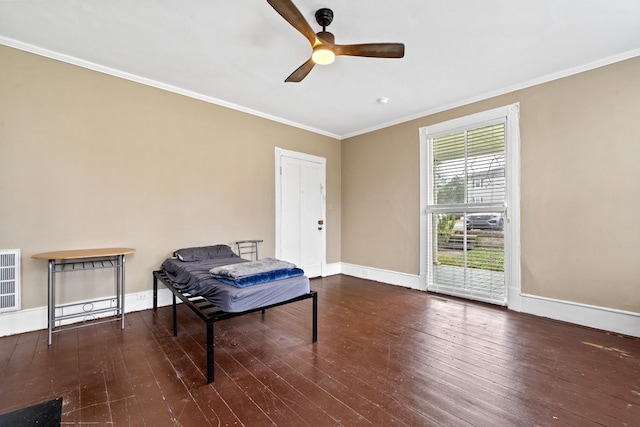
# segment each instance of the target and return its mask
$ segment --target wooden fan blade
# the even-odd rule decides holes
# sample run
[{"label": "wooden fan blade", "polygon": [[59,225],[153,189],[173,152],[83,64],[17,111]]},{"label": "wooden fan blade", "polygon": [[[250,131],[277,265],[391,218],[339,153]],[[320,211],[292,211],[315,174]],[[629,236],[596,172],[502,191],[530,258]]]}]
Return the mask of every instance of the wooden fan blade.
[{"label": "wooden fan blade", "polygon": [[303,80],[309,73],[313,68],[315,64],[311,58],[310,58],[290,75],[284,82],[299,82]]},{"label": "wooden fan blade", "polygon": [[289,0],[267,0],[268,3],[288,22],[296,29],[307,38],[312,46],[316,43],[316,37],[315,33],[296,6]]},{"label": "wooden fan blade", "polygon": [[372,43],[368,44],[340,45],[335,45],[334,48],[336,55],[358,56],[365,57],[392,58],[402,58],[404,55],[404,44],[400,43]]}]

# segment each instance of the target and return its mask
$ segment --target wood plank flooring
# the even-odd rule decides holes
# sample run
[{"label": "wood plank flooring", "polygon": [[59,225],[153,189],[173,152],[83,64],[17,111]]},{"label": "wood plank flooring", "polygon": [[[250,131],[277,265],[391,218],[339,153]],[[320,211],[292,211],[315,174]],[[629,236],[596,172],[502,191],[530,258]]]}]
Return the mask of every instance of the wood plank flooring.
[{"label": "wood plank flooring", "polygon": [[257,313],[217,323],[215,341],[216,381],[206,385],[205,324],[185,307],[179,307],[179,336],[172,336],[171,307],[126,314],[126,329],[120,331],[118,321],[55,334],[52,346],[47,346],[46,330],[0,338],[0,414],[63,396],[63,425],[172,426],[484,426],[640,426],[640,340],[514,312],[501,308],[339,275],[312,281],[311,287],[319,293],[319,340],[311,344],[311,301],[305,301],[267,311],[265,317]]}]

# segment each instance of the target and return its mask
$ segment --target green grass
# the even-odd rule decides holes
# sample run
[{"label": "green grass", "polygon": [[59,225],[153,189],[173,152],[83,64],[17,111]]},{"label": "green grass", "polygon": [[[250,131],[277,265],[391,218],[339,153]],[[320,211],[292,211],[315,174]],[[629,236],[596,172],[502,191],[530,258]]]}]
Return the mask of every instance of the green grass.
[{"label": "green grass", "polygon": [[[486,249],[473,249],[468,251],[467,252],[467,267],[495,271],[504,271],[504,250]],[[464,264],[464,258],[461,250],[460,254],[452,255],[449,253],[438,253],[438,262],[445,265],[458,266],[462,267]]]}]

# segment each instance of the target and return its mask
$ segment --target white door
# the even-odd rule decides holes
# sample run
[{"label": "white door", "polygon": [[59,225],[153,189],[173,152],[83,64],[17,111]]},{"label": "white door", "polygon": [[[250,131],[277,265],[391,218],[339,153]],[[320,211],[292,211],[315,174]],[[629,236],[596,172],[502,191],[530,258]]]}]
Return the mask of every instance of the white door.
[{"label": "white door", "polygon": [[322,275],[323,266],[326,262],[325,247],[326,226],[325,213],[325,199],[324,195],[326,163],[324,158],[276,148],[276,257],[285,260],[292,262],[304,270],[307,277],[316,277]]}]

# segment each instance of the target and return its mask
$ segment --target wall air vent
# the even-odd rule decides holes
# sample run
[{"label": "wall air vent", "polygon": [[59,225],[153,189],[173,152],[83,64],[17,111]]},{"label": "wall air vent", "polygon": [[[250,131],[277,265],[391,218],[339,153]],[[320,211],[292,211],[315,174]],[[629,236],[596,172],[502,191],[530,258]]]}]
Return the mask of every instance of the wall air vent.
[{"label": "wall air vent", "polygon": [[20,249],[12,249],[10,250],[0,250],[0,313],[4,312],[20,310]]}]

